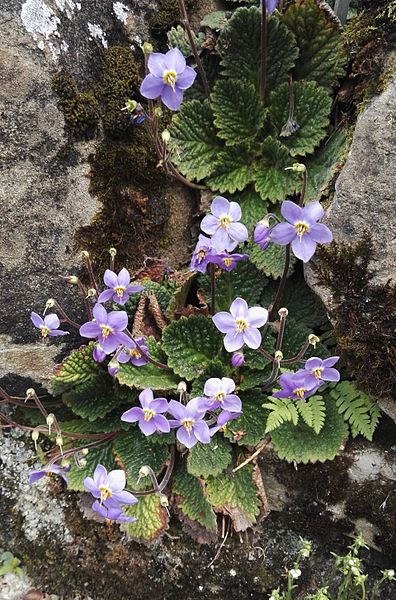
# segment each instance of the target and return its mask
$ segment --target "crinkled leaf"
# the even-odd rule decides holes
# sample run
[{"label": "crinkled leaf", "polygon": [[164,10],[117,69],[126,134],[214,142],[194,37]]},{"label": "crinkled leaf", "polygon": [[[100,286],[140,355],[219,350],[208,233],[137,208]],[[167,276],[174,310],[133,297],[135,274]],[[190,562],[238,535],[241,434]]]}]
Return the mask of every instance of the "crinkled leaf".
[{"label": "crinkled leaf", "polygon": [[[75,491],[86,491],[83,482],[86,477],[92,477],[96,467],[99,464],[103,465],[109,471],[117,468],[112,450],[113,441],[109,441],[94,448],[90,448],[88,454],[84,457],[86,461],[86,465],[82,468],[78,467],[75,461],[71,461],[71,468],[67,475],[68,479],[68,489]],[[83,446],[82,441],[79,439],[78,447]],[[92,497],[92,502],[95,500]]]},{"label": "crinkled leaf", "polygon": [[295,108],[294,119],[300,128],[296,132],[286,137],[281,132],[288,119],[289,107],[289,99],[288,84],[283,84],[271,93],[271,119],[276,129],[281,143],[285,146],[292,156],[311,154],[318,145],[325,135],[329,121],[332,99],[325,88],[320,87],[314,81],[294,82],[293,87]]},{"label": "crinkled leaf", "polygon": [[252,149],[245,145],[240,144],[236,147],[228,147],[217,153],[213,169],[207,181],[207,183],[212,190],[217,191],[221,193],[228,192],[232,193],[243,190],[253,179],[253,167],[252,162],[254,158]]},{"label": "crinkled leaf", "polygon": [[[217,534],[217,523],[216,516],[204,493],[203,487],[200,481],[195,477],[187,472],[184,465],[180,464],[174,473],[173,480],[173,493],[175,496],[175,502],[176,508],[179,512],[181,519],[188,528],[192,535],[199,541],[204,541],[208,536],[207,532],[203,532],[195,526],[198,524],[211,533],[209,540]],[[191,521],[196,522],[194,525]]]},{"label": "crinkled leaf", "polygon": [[[266,250],[262,250],[259,245],[253,243],[249,245],[248,250],[251,262],[261,271],[266,275],[275,279],[281,277],[284,269],[285,261],[285,247],[274,244],[270,244]],[[290,260],[289,275],[292,271],[295,264],[295,259],[292,254]]]},{"label": "crinkled leaf", "polygon": [[233,146],[251,140],[254,138],[263,125],[266,114],[263,104],[253,84],[248,84],[243,81],[234,79],[230,80],[219,79],[212,93],[212,107],[214,115],[214,122],[218,130],[218,136],[226,141],[226,145]]},{"label": "crinkled leaf", "polygon": [[[222,31],[218,43],[218,49],[222,57],[221,64],[223,68],[222,75],[251,83],[258,87],[259,79],[260,57],[261,12],[258,7],[237,9]],[[266,76],[267,80],[267,89],[272,89],[281,83],[287,80],[288,74],[293,67],[298,54],[298,50],[295,37],[285,25],[278,20],[276,16],[272,16],[268,23],[268,55]]]},{"label": "crinkled leaf", "polygon": [[282,20],[295,35],[300,53],[293,73],[296,80],[315,80],[320,86],[330,87],[336,84],[338,79],[343,76],[346,59],[346,54],[342,40],[340,23],[326,3],[321,0],[298,0],[288,6],[283,16]]},{"label": "crinkled leaf", "polygon": [[[179,379],[171,370],[163,369],[150,362],[143,366],[139,367],[134,366],[130,362],[125,364],[120,364],[119,370],[116,376],[120,384],[139,389],[144,389],[147,387],[151,387],[153,391],[165,391],[177,389]],[[161,348],[159,343],[151,337],[147,337],[146,340],[148,349],[151,357],[165,365],[166,363],[166,355]]]},{"label": "crinkled leaf", "polygon": [[[244,298],[250,307],[258,302],[263,289],[267,282],[250,260],[238,262],[237,267],[230,272],[222,271],[220,276],[216,280],[216,312],[221,311],[229,311],[230,306],[234,299],[238,297]],[[199,284],[202,288],[205,294],[206,300],[210,299],[210,280],[208,276],[202,276],[199,280]]]},{"label": "crinkled leaf", "polygon": [[272,137],[267,137],[261,147],[260,160],[255,163],[254,168],[254,174],[255,188],[263,200],[279,201],[283,201],[287,195],[294,193],[298,183],[298,175],[287,168],[292,166],[293,160],[290,156],[289,152],[279,141]]},{"label": "crinkled leaf", "polygon": [[210,476],[216,476],[223,472],[230,464],[232,459],[231,452],[231,447],[228,441],[216,433],[212,438],[210,444],[203,444],[199,442],[194,446],[190,450],[187,457],[187,471],[196,477],[201,477],[206,478]]},{"label": "crinkled leaf", "polygon": [[256,521],[260,511],[260,501],[257,495],[258,491],[252,479],[253,469],[251,465],[247,465],[235,473],[230,470],[226,471],[215,477],[210,477],[206,481],[208,499],[214,507],[216,511],[223,512],[231,517],[235,531],[244,531],[253,525]]},{"label": "crinkled leaf", "polygon": [[337,384],[330,392],[330,397],[335,400],[339,412],[349,424],[351,428],[351,433],[354,438],[360,434],[370,441],[372,441],[373,435],[380,417],[380,412],[378,406],[372,401],[370,397],[360,390],[356,388],[354,382],[348,381],[344,381]]},{"label": "crinkled leaf", "polygon": [[213,123],[213,116],[208,101],[191,100],[184,102],[172,121],[170,146],[172,150],[172,161],[188,179],[200,180],[212,174],[214,170],[217,157],[221,147]]},{"label": "crinkled leaf", "polygon": [[163,332],[163,348],[168,356],[168,364],[180,377],[191,380],[198,376],[203,370],[209,366],[210,362],[214,359],[221,353],[223,345],[223,336],[215,327],[211,319],[203,316],[192,316],[188,318],[183,317],[167,326]]},{"label": "crinkled leaf", "polygon": [[59,395],[77,385],[90,382],[96,379],[103,372],[103,366],[93,360],[92,355],[95,343],[91,342],[87,346],[83,346],[76,350],[72,351],[68,357],[61,364],[56,366],[51,383],[51,392],[55,395]]},{"label": "crinkled leaf", "polygon": [[238,432],[237,441],[238,445],[251,446],[257,445],[265,436],[266,418],[267,414],[262,405],[264,397],[259,390],[252,390],[240,394],[242,405],[242,415],[237,419],[229,422],[224,434],[228,439],[233,440],[236,432]]},{"label": "crinkled leaf", "polygon": [[241,205],[242,215],[241,222],[250,230],[254,228],[255,224],[265,216],[269,211],[269,203],[261,198],[261,196],[253,189],[249,187],[241,192],[236,193],[229,199],[237,202]]},{"label": "crinkled leaf", "polygon": [[130,427],[130,430],[123,433],[116,438],[113,445],[113,449],[117,463],[126,471],[128,483],[128,488],[137,490],[151,489],[153,486],[149,477],[145,477],[137,484],[140,468],[145,465],[150,466],[157,476],[164,468],[166,462],[169,458],[169,451],[167,447],[161,444],[157,444],[153,442],[153,437],[158,437],[162,434],[155,434],[147,437],[143,435],[136,425]]},{"label": "crinkled leaf", "polygon": [[326,416],[324,425],[319,435],[301,419],[296,426],[290,422],[283,423],[276,429],[272,431],[271,436],[275,450],[280,458],[291,462],[304,463],[331,460],[337,455],[346,439],[348,432],[347,427],[335,404],[334,400],[330,398],[325,400],[326,408]]},{"label": "crinkled leaf", "polygon": [[137,504],[127,507],[124,511],[126,515],[136,517],[137,521],[130,523],[126,523],[123,527],[130,538],[139,541],[151,541],[160,537],[168,527],[169,518],[165,509],[161,504],[158,495],[151,495],[139,497]]},{"label": "crinkled leaf", "polygon": [[222,30],[226,24],[227,20],[227,16],[225,11],[215,11],[206,15],[201,22],[201,27],[203,28],[207,27],[216,31]]}]

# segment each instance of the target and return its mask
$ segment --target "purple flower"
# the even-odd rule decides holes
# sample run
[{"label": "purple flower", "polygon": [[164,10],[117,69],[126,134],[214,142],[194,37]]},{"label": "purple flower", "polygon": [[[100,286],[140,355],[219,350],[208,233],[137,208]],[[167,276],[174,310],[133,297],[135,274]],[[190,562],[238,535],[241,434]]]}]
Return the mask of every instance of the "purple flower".
[{"label": "purple flower", "polygon": [[218,330],[226,334],[224,341],[225,349],[230,352],[241,349],[244,344],[253,349],[257,349],[261,343],[261,335],[258,329],[266,323],[268,318],[268,312],[265,308],[257,307],[249,308],[245,300],[241,298],[236,298],[230,306],[230,313],[226,312],[220,312],[211,317]]},{"label": "purple flower", "polygon": [[[279,0],[266,0],[266,8],[268,13],[271,14],[273,13],[279,2]],[[262,4],[262,0],[260,0],[260,7]]]},{"label": "purple flower", "polygon": [[231,358],[231,362],[232,366],[236,368],[244,366],[245,360],[243,352],[239,351],[234,353],[233,354]]},{"label": "purple flower", "polygon": [[234,269],[237,265],[239,261],[248,259],[250,255],[246,254],[236,254],[238,253],[231,254],[225,253],[221,253],[212,261],[226,271],[230,271]]},{"label": "purple flower", "polygon": [[230,412],[236,412],[240,413],[242,409],[242,404],[240,398],[236,395],[232,393],[235,389],[235,383],[232,379],[225,377],[221,378],[211,378],[207,380],[204,386],[204,394],[209,398],[208,409],[216,410],[216,409],[220,408]]},{"label": "purple flower", "polygon": [[170,400],[168,411],[176,420],[169,420],[171,428],[179,428],[176,435],[178,440],[188,448],[193,447],[198,441],[202,443],[210,443],[210,434],[208,424],[203,420],[206,410],[199,406],[202,398],[194,398],[188,402],[186,406],[174,400]]},{"label": "purple flower", "polygon": [[210,436],[212,437],[216,432],[220,430],[225,431],[227,425],[229,421],[237,419],[241,414],[240,412],[231,412],[224,410],[219,415],[217,418],[217,422],[216,426],[212,427],[210,430]]},{"label": "purple flower", "polygon": [[294,373],[285,373],[281,375],[280,380],[281,390],[273,394],[274,397],[280,398],[304,399],[315,393],[319,386],[318,380],[312,381],[312,380],[305,370],[300,370]]},{"label": "purple flower", "polygon": [[97,499],[92,505],[92,509],[108,521],[127,522],[135,522],[137,519],[134,517],[129,517],[124,514],[120,506],[118,507],[107,507],[99,502]]},{"label": "purple flower", "polygon": [[319,385],[326,381],[338,382],[340,379],[340,374],[338,370],[334,368],[330,368],[340,359],[337,355],[323,360],[319,358],[313,357],[307,360],[304,366],[304,370],[307,374],[307,381],[314,384]]},{"label": "purple flower", "polygon": [[100,503],[105,505],[108,508],[119,508],[119,504],[127,504],[131,505],[136,503],[137,499],[129,492],[124,490],[126,483],[125,472],[122,470],[113,470],[108,473],[104,465],[98,464],[95,469],[93,478],[89,477],[85,478],[83,482],[86,489],[96,498],[100,499]]},{"label": "purple flower", "polygon": [[30,318],[36,328],[40,329],[42,338],[49,336],[59,336],[68,335],[69,332],[67,332],[57,329],[60,325],[60,321],[57,315],[54,313],[49,314],[44,317],[44,319],[34,312],[31,312]]},{"label": "purple flower", "polygon": [[95,344],[95,346],[93,350],[93,357],[94,361],[99,362],[97,363],[102,363],[105,359],[107,355],[106,354],[103,350],[101,346],[99,344]]},{"label": "purple flower", "polygon": [[[141,337],[136,339],[137,345],[133,340],[129,340],[127,348],[119,354],[117,358],[119,363],[125,364],[130,361],[134,366],[145,366],[149,361],[144,357],[139,349],[140,348],[145,354],[149,355],[149,351],[145,341],[145,337]],[[137,343],[140,347],[138,349]]]},{"label": "purple flower", "polygon": [[158,431],[166,433],[170,431],[170,426],[169,422],[162,413],[168,412],[168,401],[164,398],[154,398],[152,390],[148,387],[140,393],[139,398],[142,408],[138,407],[134,407],[123,413],[121,417],[121,421],[132,422],[138,422],[140,429],[145,436],[148,436]]},{"label": "purple flower", "polygon": [[268,221],[264,219],[256,224],[254,231],[254,242],[260,246],[262,250],[266,250],[268,248],[270,241],[270,229],[268,225]]},{"label": "purple flower", "polygon": [[36,470],[32,471],[29,475],[29,485],[34,483],[45,476],[49,476],[55,474],[61,476],[66,483],[68,482],[67,476],[64,474],[71,468],[65,469],[58,465],[52,464],[40,470]]},{"label": "purple flower", "polygon": [[165,54],[159,53],[151,53],[148,59],[148,68],[150,72],[145,78],[141,84],[140,91],[143,96],[149,99],[154,99],[161,97],[162,102],[172,111],[176,111],[179,107],[183,99],[183,92],[193,84],[197,73],[190,67],[186,65],[186,61],[183,55],[178,48],[173,48]]},{"label": "purple flower", "polygon": [[225,250],[229,252],[233,251],[238,244],[248,239],[248,232],[246,226],[238,222],[241,217],[241,209],[238,203],[234,202],[230,202],[225,198],[221,196],[216,196],[211,205],[211,214],[205,216],[202,221],[201,226],[202,231],[212,236],[212,244],[220,253]]},{"label": "purple flower", "polygon": [[201,234],[200,234],[195,248],[192,257],[190,268],[191,271],[198,271],[205,274],[207,267],[207,265],[215,260],[217,255],[216,251],[213,247],[211,239]]},{"label": "purple flower", "polygon": [[93,309],[93,320],[82,325],[79,330],[81,337],[92,338],[97,338],[102,351],[106,354],[111,354],[120,344],[129,345],[130,339],[123,331],[128,326],[128,317],[126,311],[112,311],[107,313],[105,309],[101,304],[97,303]]},{"label": "purple flower", "polygon": [[279,223],[273,229],[271,233],[271,241],[280,245],[286,245],[291,243],[292,249],[295,256],[304,262],[308,262],[315,252],[317,243],[327,243],[332,241],[333,237],[331,231],[323,224],[316,222],[323,216],[324,212],[319,201],[315,201],[302,208],[290,201],[283,201],[281,208],[281,212],[283,216],[288,222]]},{"label": "purple flower", "polygon": [[144,287],[140,285],[130,285],[130,275],[127,269],[123,268],[118,275],[112,271],[108,269],[105,272],[103,280],[109,289],[105,290],[99,295],[98,300],[99,303],[108,301],[112,298],[115,303],[123,305],[127,302],[131,294],[143,291]]},{"label": "purple flower", "polygon": [[117,374],[119,370],[119,368],[120,367],[109,364],[108,367],[108,373],[111,377],[115,377]]}]

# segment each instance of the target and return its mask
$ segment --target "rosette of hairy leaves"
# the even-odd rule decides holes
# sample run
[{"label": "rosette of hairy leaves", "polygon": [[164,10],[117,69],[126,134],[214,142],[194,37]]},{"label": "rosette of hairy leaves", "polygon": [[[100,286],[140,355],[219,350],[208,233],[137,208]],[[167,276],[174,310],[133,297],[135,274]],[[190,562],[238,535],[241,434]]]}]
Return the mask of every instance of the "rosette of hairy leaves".
[{"label": "rosette of hairy leaves", "polygon": [[163,347],[168,357],[168,364],[174,371],[178,375],[187,380],[191,380],[199,376],[209,365],[212,361],[222,353],[223,345],[223,336],[215,327],[211,319],[203,316],[192,316],[188,318],[183,317],[176,321],[174,321],[163,330]]},{"label": "rosette of hairy leaves", "polygon": [[353,438],[360,434],[370,441],[372,441],[373,435],[380,417],[380,412],[378,406],[373,402],[369,396],[356,388],[354,383],[350,381],[344,381],[337,384],[330,392],[330,397],[335,400],[338,410],[343,417],[349,424]]},{"label": "rosette of hairy leaves", "polygon": [[212,439],[210,444],[203,444],[199,442],[194,446],[190,450],[187,457],[187,471],[192,475],[206,479],[210,476],[216,476],[223,472],[230,464],[232,460],[231,449],[230,443],[219,435],[217,433]]},{"label": "rosette of hairy leaves", "polygon": [[63,400],[72,410],[76,414],[91,421],[101,418],[113,409],[120,401],[120,392],[115,383],[108,375],[107,369],[93,360],[92,353],[94,345],[90,344],[72,352],[61,365],[58,365],[51,383],[51,390],[54,395],[61,395]]},{"label": "rosette of hairy leaves", "polygon": [[221,148],[221,144],[217,136],[213,121],[213,116],[208,101],[191,100],[183,103],[177,113],[173,118],[170,130],[171,134],[170,146],[172,153],[172,161],[189,180],[195,179],[199,181],[213,173],[216,159]]},{"label": "rosette of hairy leaves", "polygon": [[216,477],[210,477],[205,481],[207,494],[209,501],[217,512],[222,512],[230,516],[233,522],[234,529],[237,531],[244,531],[253,525],[256,521],[260,511],[260,507],[261,503],[257,495],[258,491],[252,477],[253,473],[253,469],[251,465],[248,465],[234,473],[230,470],[225,471]]},{"label": "rosette of hairy leaves", "polygon": [[346,54],[342,40],[340,23],[326,3],[319,0],[298,0],[288,6],[282,18],[283,22],[295,35],[299,49],[299,55],[294,68],[294,78],[300,80],[314,80],[323,87],[330,87],[336,84],[338,79],[343,76],[346,59]]},{"label": "rosette of hairy leaves", "polygon": [[212,107],[214,115],[214,122],[218,130],[218,136],[225,141],[226,145],[234,146],[243,142],[250,141],[254,139],[258,132],[263,126],[266,114],[263,104],[253,84],[247,84],[242,81],[234,79],[230,80],[219,79],[217,82],[212,94]]},{"label": "rosette of hairy leaves", "polygon": [[[237,9],[222,31],[218,43],[217,49],[221,56],[222,75],[231,78],[238,79],[252,83],[257,87],[259,83],[261,22],[261,10],[257,7]],[[289,71],[293,68],[299,52],[294,34],[274,15],[268,21],[268,46],[267,81],[268,89],[273,89],[282,82],[287,81]]]},{"label": "rosette of hairy leaves", "polygon": [[239,394],[242,402],[242,406],[243,410],[241,416],[237,419],[229,422],[224,434],[228,439],[233,440],[236,432],[238,433],[237,440],[238,445],[245,446],[256,446],[265,436],[266,412],[262,405],[263,401],[263,396],[259,390],[251,390]]},{"label": "rosette of hairy leaves", "polygon": [[172,489],[174,497],[174,505],[178,513],[181,520],[190,534],[199,542],[204,543],[213,540],[217,535],[217,522],[215,513],[204,492],[204,488],[200,480],[187,472],[184,465],[181,462],[176,469],[173,476],[173,485]]},{"label": "rosette of hairy leaves", "polygon": [[299,179],[296,173],[290,170],[285,170],[292,165],[294,161],[290,156],[288,149],[273,137],[268,136],[260,147],[260,159],[254,164],[254,174],[255,188],[263,200],[282,201],[288,194],[292,194],[296,189]]},{"label": "rosette of hairy leaves", "polygon": [[326,129],[329,123],[329,116],[332,103],[332,99],[325,88],[319,86],[313,81],[293,82],[294,103],[295,101],[294,119],[299,126],[299,130],[287,137],[279,135],[288,118],[289,108],[289,101],[288,84],[283,84],[271,93],[271,120],[274,125],[282,143],[292,156],[311,154],[318,145],[325,135]]},{"label": "rosette of hairy leaves", "polygon": [[151,541],[159,538],[165,531],[168,527],[169,518],[165,508],[161,504],[159,496],[155,494],[140,497],[136,505],[128,506],[124,509],[125,515],[134,517],[138,520],[132,523],[126,523],[123,527],[129,537],[137,541]]},{"label": "rosette of hairy leaves", "polygon": [[307,425],[303,419],[299,419],[296,426],[292,421],[284,422],[271,432],[271,437],[275,450],[280,458],[291,462],[304,463],[331,460],[337,455],[346,439],[348,435],[348,430],[343,418],[339,413],[333,399],[331,398],[325,398],[325,405],[326,414],[324,424],[318,435],[313,428]]}]

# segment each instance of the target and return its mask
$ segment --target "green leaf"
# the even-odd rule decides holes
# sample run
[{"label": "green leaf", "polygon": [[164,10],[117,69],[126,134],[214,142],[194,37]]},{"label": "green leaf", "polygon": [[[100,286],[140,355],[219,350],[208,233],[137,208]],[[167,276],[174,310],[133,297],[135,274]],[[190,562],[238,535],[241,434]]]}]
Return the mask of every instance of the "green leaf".
[{"label": "green leaf", "polygon": [[165,509],[161,504],[158,495],[151,495],[139,497],[138,501],[135,505],[129,506],[124,510],[126,515],[135,517],[137,521],[125,524],[125,530],[129,537],[137,541],[151,541],[160,537],[168,527],[169,518]]},{"label": "green leaf", "polygon": [[203,487],[200,481],[195,477],[187,472],[184,465],[180,464],[174,473],[172,490],[175,497],[174,502],[183,522],[187,525],[192,535],[199,541],[203,541],[208,537],[204,534],[190,521],[197,523],[211,533],[213,538],[217,533],[217,523],[216,516],[204,493]]},{"label": "green leaf", "polygon": [[147,387],[149,387],[154,391],[164,391],[175,390],[179,382],[179,378],[170,370],[162,369],[151,363],[141,367],[135,367],[131,363],[121,364],[116,377],[120,384],[143,390]]},{"label": "green leaf", "polygon": [[325,88],[320,87],[312,81],[294,82],[293,87],[295,107],[294,118],[300,129],[286,138],[281,132],[288,119],[289,107],[289,99],[288,84],[283,84],[271,93],[271,119],[276,129],[282,143],[288,150],[292,156],[311,154],[326,134],[332,103],[332,99]]},{"label": "green leaf", "polygon": [[331,398],[325,399],[326,411],[325,423],[319,435],[310,427],[300,419],[297,426],[293,425],[290,421],[282,424],[276,429],[272,431],[271,436],[275,450],[280,458],[291,462],[304,463],[331,460],[336,456],[347,437],[348,431],[345,423],[334,402]]},{"label": "green leaf", "polygon": [[260,501],[257,495],[258,490],[252,479],[253,469],[251,465],[247,465],[235,473],[231,471],[226,471],[215,477],[211,477],[206,480],[207,491],[207,495],[210,502],[214,507],[216,511],[223,512],[231,517],[235,531],[244,531],[253,525],[256,521],[260,511]]},{"label": "green leaf", "polygon": [[188,318],[183,317],[178,320],[173,322],[163,330],[163,348],[168,356],[168,364],[180,377],[191,380],[198,376],[222,351],[223,345],[223,336],[215,327],[211,319],[203,316],[192,316]]},{"label": "green leaf", "polygon": [[253,179],[253,154],[251,149],[246,145],[242,144],[236,147],[228,147],[216,154],[216,159],[210,176],[206,182],[212,190],[222,192],[220,193],[228,192],[232,193],[243,190]]},{"label": "green leaf", "polygon": [[271,432],[277,428],[283,423],[290,422],[297,425],[299,419],[297,410],[293,401],[293,400],[286,398],[281,398],[269,397],[270,402],[264,403],[262,406],[270,411],[267,418],[265,433]]},{"label": "green leaf", "polygon": [[346,133],[343,129],[339,129],[333,132],[329,139],[325,140],[313,156],[304,161],[308,174],[307,187],[305,197],[306,201],[317,199],[325,192],[332,179],[341,168],[343,162],[346,158],[348,147],[349,146]]},{"label": "green leaf", "polygon": [[51,392],[55,395],[60,395],[64,392],[69,390],[75,386],[91,382],[97,378],[103,370],[102,366],[93,360],[92,354],[94,346],[93,341],[86,346],[83,346],[76,350],[72,351],[68,357],[61,364],[56,367],[51,383]]},{"label": "green leaf", "polygon": [[227,20],[226,11],[215,11],[206,15],[201,22],[201,27],[204,28],[206,27],[218,31],[222,30],[226,24]]},{"label": "green leaf", "polygon": [[[240,8],[235,11],[233,17],[228,21],[219,38],[218,49],[222,57],[221,64],[223,68],[222,75],[251,83],[258,87],[259,81],[260,58],[261,10],[255,6],[250,8]],[[274,15],[268,22],[268,54],[266,79],[267,77],[267,89],[272,89],[281,83],[287,80],[289,71],[293,68],[298,54],[298,50],[295,37]]]},{"label": "green leaf", "polygon": [[234,432],[238,432],[237,444],[243,446],[255,446],[265,437],[266,417],[267,413],[262,406],[263,396],[260,391],[250,390],[239,395],[242,402],[242,414],[237,420],[230,421],[224,433],[225,437],[232,440],[234,437]]},{"label": "green leaf", "polygon": [[[77,464],[73,461],[71,461],[71,468],[67,475],[68,481],[68,489],[75,491],[86,491],[83,482],[86,477],[92,477],[96,467],[99,464],[103,465],[109,471],[118,468],[115,462],[112,450],[112,440],[94,448],[90,448],[88,454],[84,457],[87,462],[83,468],[78,468]],[[82,440],[79,440],[79,445],[82,444]]]},{"label": "green leaf", "polygon": [[213,116],[208,101],[191,100],[183,103],[180,109],[173,118],[170,130],[171,134],[170,146],[172,151],[172,161],[189,180],[195,179],[199,181],[213,173],[216,159],[221,148],[213,122]]},{"label": "green leaf", "polygon": [[320,433],[325,421],[325,413],[326,411],[324,402],[322,396],[317,395],[309,397],[307,400],[300,400],[296,401],[296,408],[306,424],[314,430],[316,434]]},{"label": "green leaf", "polygon": [[279,201],[283,201],[287,195],[294,193],[299,181],[296,173],[286,169],[292,165],[293,161],[287,149],[277,140],[272,137],[267,137],[261,147],[260,161],[255,164],[254,171],[255,188],[263,200]]},{"label": "green leaf", "polygon": [[232,146],[252,140],[263,126],[266,113],[262,102],[253,84],[247,84],[239,80],[229,80],[219,79],[212,93],[212,107],[214,115],[214,122],[218,130],[218,136],[226,141],[226,144]]},{"label": "green leaf", "polygon": [[[284,269],[285,259],[285,247],[274,244],[270,244],[268,248],[263,251],[258,244],[253,244],[253,243],[248,246],[248,252],[250,256],[250,261],[261,271],[267,276],[276,279],[281,277]],[[295,258],[292,254],[290,258],[289,274],[292,271],[295,264]],[[271,303],[274,297],[272,296]]]},{"label": "green leaf", "polygon": [[372,441],[373,435],[380,417],[380,412],[378,406],[373,402],[369,396],[356,388],[354,382],[348,381],[344,381],[339,383],[331,390],[330,394],[331,398],[335,399],[338,411],[349,424],[351,428],[351,433],[354,438],[360,434],[370,441]]},{"label": "green leaf", "polygon": [[210,444],[203,444],[199,442],[194,446],[190,450],[187,457],[187,471],[196,477],[201,477],[206,478],[210,476],[216,476],[223,472],[230,464],[232,459],[231,452],[231,447],[228,441],[216,434],[211,440]]},{"label": "green leaf", "polygon": [[336,84],[338,79],[343,76],[346,59],[346,54],[342,40],[340,23],[326,4],[320,0],[298,0],[288,6],[283,16],[282,20],[295,35],[300,52],[294,71],[294,80],[315,80],[320,86],[330,87]]},{"label": "green leaf", "polygon": [[154,434],[148,437],[144,436],[135,425],[128,431],[122,434],[115,439],[113,446],[113,450],[117,463],[127,472],[128,488],[138,490],[151,489],[153,486],[151,481],[148,477],[142,478],[138,486],[139,471],[141,467],[146,465],[151,467],[158,476],[164,468],[166,462],[169,458],[169,447],[153,442],[153,437],[160,437],[160,434]]},{"label": "green leaf", "polygon": [[[245,261],[240,261],[235,269],[230,272],[222,271],[220,276],[216,280],[216,312],[221,311],[228,311],[232,302],[238,297],[243,297],[250,306],[255,305],[258,301],[267,282],[250,260]],[[208,276],[203,276],[199,278],[199,285],[202,287],[207,301],[210,297],[210,280]]]},{"label": "green leaf", "polygon": [[242,214],[241,222],[250,230],[256,225],[258,221],[262,219],[269,211],[269,203],[261,198],[261,196],[253,189],[249,187],[241,192],[236,193],[229,199],[240,203]]}]

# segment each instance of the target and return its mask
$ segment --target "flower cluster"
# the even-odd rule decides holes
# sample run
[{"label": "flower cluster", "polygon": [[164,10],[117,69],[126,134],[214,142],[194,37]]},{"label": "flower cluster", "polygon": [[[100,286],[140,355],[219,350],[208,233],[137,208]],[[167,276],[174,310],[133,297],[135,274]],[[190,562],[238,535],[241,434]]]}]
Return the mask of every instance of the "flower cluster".
[{"label": "flower cluster", "polygon": [[285,373],[281,375],[280,380],[281,390],[273,394],[274,397],[283,398],[291,398],[297,400],[304,400],[315,393],[326,381],[333,382],[338,382],[340,379],[340,374],[338,370],[333,367],[339,359],[338,355],[323,360],[317,357],[312,357],[306,361],[303,369],[300,369],[294,373]]}]

